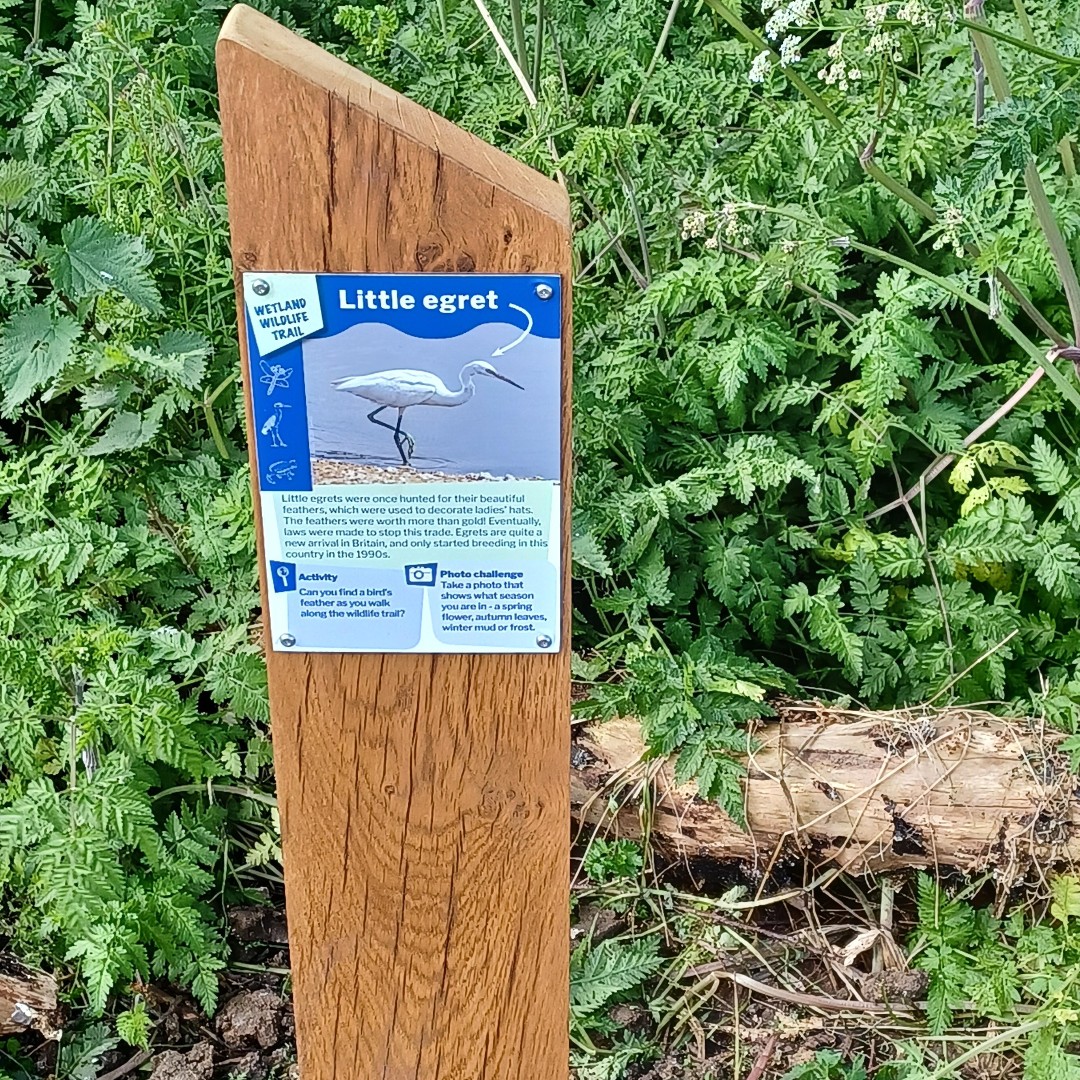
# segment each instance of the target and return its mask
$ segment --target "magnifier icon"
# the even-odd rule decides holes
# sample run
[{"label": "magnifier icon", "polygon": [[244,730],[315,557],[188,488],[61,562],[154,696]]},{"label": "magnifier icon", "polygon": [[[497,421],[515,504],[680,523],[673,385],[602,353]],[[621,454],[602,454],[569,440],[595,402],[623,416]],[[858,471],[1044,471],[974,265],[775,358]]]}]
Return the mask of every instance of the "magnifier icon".
[{"label": "magnifier icon", "polygon": [[283,566],[279,566],[275,571],[283,586],[287,588],[289,584],[289,571],[287,567]]}]

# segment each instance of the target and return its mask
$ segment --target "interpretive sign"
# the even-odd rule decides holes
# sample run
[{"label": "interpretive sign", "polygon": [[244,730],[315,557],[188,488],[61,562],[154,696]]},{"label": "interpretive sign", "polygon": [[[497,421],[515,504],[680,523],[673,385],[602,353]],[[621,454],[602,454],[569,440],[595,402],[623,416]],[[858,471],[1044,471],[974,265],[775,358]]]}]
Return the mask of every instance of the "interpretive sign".
[{"label": "interpretive sign", "polygon": [[570,738],[569,553],[572,245],[569,201],[563,184],[539,174],[242,4],[231,5],[217,47],[222,133],[254,505],[299,1069],[307,1080],[566,1080],[569,995]]},{"label": "interpretive sign", "polygon": [[346,652],[547,652],[560,647],[561,302],[558,275],[303,274],[250,272],[242,275],[256,447],[272,646],[276,650]]}]

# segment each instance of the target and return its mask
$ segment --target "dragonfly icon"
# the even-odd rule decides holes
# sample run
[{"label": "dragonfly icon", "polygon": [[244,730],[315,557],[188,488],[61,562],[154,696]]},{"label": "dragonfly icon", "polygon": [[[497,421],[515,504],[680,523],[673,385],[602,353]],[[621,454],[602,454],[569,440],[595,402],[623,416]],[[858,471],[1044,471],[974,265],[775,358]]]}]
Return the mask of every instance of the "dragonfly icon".
[{"label": "dragonfly icon", "polygon": [[293,372],[293,368],[287,368],[280,364],[268,364],[265,360],[260,362],[260,367],[264,374],[260,377],[260,383],[268,385],[267,396],[271,396],[277,388],[289,389],[289,379]]}]

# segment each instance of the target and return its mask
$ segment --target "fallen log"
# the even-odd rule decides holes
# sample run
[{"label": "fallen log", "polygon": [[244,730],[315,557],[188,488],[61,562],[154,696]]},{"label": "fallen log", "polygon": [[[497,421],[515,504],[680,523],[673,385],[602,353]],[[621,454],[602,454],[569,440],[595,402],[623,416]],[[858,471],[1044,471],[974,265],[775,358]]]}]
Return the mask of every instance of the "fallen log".
[{"label": "fallen log", "polygon": [[49,1039],[58,1038],[59,1032],[56,1027],[57,1015],[57,985],[51,975],[29,969],[9,955],[0,953],[0,1035],[23,1034],[33,1029]]},{"label": "fallen log", "polygon": [[744,790],[745,830],[713,802],[701,799],[694,784],[677,785],[671,760],[647,760],[639,723],[625,718],[587,726],[575,735],[571,773],[571,803],[578,825],[640,840],[647,808],[649,841],[664,859],[695,865],[739,862],[762,871],[794,858],[814,866],[831,864],[853,873],[942,865],[969,871],[992,869],[1000,884],[1015,881],[1035,862],[1045,866],[1080,860],[1080,803],[1068,756],[1058,748],[1062,737],[1034,720],[1006,720],[984,712],[956,709],[869,713],[787,701],[777,707],[777,716],[749,733]]}]

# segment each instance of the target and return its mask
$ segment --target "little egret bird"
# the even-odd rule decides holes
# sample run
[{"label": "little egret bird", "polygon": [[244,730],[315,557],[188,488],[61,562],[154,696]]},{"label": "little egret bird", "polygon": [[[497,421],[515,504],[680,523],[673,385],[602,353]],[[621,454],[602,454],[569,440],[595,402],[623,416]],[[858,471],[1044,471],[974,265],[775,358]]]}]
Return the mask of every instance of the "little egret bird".
[{"label": "little egret bird", "polygon": [[283,414],[282,410],[291,407],[277,401],[273,407],[275,411],[266,420],[260,429],[260,434],[270,436],[272,447],[281,448],[286,448],[286,444],[281,437],[280,430],[280,424]]},{"label": "little egret bird", "polygon": [[[395,444],[403,464],[407,466],[415,448],[414,439],[401,428],[405,408],[420,405],[447,407],[459,406],[469,401],[475,393],[474,376],[479,375],[495,378],[524,391],[524,387],[498,372],[493,365],[485,361],[476,360],[464,365],[459,376],[460,388],[451,391],[440,378],[431,372],[411,369],[392,369],[334,380],[331,385],[337,390],[349,393],[374,403],[379,406],[366,415],[372,423],[392,431]],[[376,418],[386,408],[396,408],[398,413],[397,424],[392,425]]]}]

